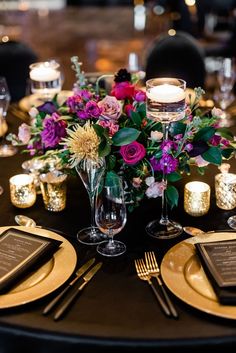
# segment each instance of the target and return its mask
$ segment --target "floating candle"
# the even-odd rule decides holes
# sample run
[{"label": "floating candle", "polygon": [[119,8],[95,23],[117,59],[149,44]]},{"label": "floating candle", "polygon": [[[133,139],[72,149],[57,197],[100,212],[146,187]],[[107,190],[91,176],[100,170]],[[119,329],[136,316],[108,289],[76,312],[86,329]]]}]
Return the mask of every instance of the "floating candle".
[{"label": "floating candle", "polygon": [[150,88],[147,93],[148,98],[154,101],[161,103],[172,103],[181,101],[185,99],[185,93],[183,89],[175,85],[171,85],[171,84],[166,83],[164,84],[158,85]]}]

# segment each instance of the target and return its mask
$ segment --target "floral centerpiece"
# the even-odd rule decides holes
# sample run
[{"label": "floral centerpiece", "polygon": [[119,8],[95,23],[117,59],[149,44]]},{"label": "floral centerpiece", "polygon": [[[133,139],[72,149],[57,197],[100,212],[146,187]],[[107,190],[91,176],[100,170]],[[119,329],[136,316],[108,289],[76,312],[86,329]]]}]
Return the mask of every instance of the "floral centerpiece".
[{"label": "floral centerpiece", "polygon": [[166,193],[168,203],[173,206],[178,204],[178,191],[173,184],[180,179],[184,173],[189,174],[191,165],[195,165],[202,175],[208,164],[220,165],[223,159],[229,159],[235,153],[235,145],[234,138],[231,132],[224,128],[220,127],[220,119],[221,111],[215,108],[203,115],[199,109],[198,103],[203,91],[199,88],[195,89],[194,97],[190,96],[185,118],[178,122],[171,124],[168,140],[163,142],[162,124],[146,118],[146,101],[145,92],[139,87],[137,75],[132,75],[125,69],[121,69],[114,77],[114,81],[109,95],[97,85],[87,84],[76,57],[73,61],[77,79],[72,95],[59,105],[56,98],[30,111],[31,121],[29,125],[23,123],[19,128],[18,136],[10,135],[13,144],[23,144],[27,146],[25,151],[36,158],[49,158],[56,156],[60,162],[61,168],[72,170],[78,162],[85,158],[95,160],[99,157],[106,157],[106,168],[108,175],[112,177],[117,174],[123,177],[126,192],[129,199],[129,209],[135,208],[145,196],[155,198],[161,196],[166,186],[162,181],[163,168],[167,175],[168,185]]}]

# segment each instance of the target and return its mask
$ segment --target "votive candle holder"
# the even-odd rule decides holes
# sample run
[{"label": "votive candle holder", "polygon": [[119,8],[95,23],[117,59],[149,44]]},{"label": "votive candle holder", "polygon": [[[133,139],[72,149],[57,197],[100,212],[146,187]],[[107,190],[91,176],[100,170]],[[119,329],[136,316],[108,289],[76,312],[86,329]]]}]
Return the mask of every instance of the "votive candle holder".
[{"label": "votive candle holder", "polygon": [[13,205],[19,208],[27,208],[33,206],[36,200],[36,190],[34,182],[34,178],[30,175],[24,174],[19,174],[10,178],[9,182],[10,184],[10,198]]},{"label": "votive candle holder", "polygon": [[210,206],[210,186],[206,183],[199,181],[194,181],[186,184],[184,190],[184,206],[185,212],[192,216],[197,217],[205,215],[209,210]]},{"label": "votive candle holder", "polygon": [[57,170],[55,170],[50,172],[43,174],[40,175],[40,185],[43,199],[45,208],[49,211],[56,212],[62,211],[66,206],[66,190],[67,188],[66,183],[67,175]]}]

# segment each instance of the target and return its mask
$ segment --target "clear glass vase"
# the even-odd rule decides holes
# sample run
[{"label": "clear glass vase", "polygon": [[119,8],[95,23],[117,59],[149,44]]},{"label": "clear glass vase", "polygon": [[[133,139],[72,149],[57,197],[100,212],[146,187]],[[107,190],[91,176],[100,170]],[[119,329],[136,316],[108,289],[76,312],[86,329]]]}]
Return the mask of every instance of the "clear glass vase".
[{"label": "clear glass vase", "polygon": [[81,229],[77,234],[77,238],[79,242],[88,245],[96,245],[105,240],[106,236],[96,227],[95,222],[95,198],[97,189],[102,176],[103,176],[106,167],[104,158],[100,158],[96,161],[89,159],[85,159],[81,160],[75,168],[83,183],[88,193],[91,209],[91,224],[89,227]]}]

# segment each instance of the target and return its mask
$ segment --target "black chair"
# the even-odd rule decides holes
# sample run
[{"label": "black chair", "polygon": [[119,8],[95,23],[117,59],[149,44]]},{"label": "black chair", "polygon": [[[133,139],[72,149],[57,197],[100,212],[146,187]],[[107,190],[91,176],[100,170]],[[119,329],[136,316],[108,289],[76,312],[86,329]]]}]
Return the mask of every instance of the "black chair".
[{"label": "black chair", "polygon": [[12,102],[18,101],[26,95],[29,75],[29,65],[32,63],[37,61],[37,55],[33,51],[33,50],[23,43],[11,41],[4,43],[0,43],[0,76],[5,76],[9,87]]},{"label": "black chair", "polygon": [[179,31],[176,35],[172,36],[166,34],[162,35],[156,39],[147,55],[145,72],[146,70],[146,79],[158,77],[175,77],[183,79],[187,82],[187,87],[191,88],[200,87],[204,88],[206,73],[204,59],[204,53],[203,51],[194,37],[187,33]]}]

